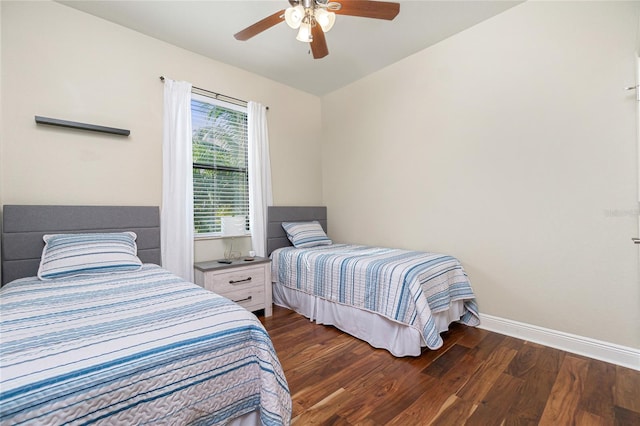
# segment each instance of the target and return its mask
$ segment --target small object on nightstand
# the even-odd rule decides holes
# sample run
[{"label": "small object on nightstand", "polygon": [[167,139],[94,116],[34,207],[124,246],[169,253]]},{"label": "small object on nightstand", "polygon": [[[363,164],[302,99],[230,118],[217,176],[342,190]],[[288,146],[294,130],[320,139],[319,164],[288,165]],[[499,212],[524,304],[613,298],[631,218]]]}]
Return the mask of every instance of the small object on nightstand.
[{"label": "small object on nightstand", "polygon": [[243,259],[245,260],[243,261],[254,261],[254,257],[247,257]]},{"label": "small object on nightstand", "polygon": [[232,260],[228,260],[222,259],[224,260],[220,260],[216,261],[219,263],[226,264],[231,264],[232,262]]}]

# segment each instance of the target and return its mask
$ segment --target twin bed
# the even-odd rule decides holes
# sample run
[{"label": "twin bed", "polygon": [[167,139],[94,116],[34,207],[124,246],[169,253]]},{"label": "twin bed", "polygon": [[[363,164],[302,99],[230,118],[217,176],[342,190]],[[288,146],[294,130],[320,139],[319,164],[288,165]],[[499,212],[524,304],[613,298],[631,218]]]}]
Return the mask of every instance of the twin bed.
[{"label": "twin bed", "polygon": [[[286,379],[268,334],[255,316],[231,301],[178,278],[160,267],[160,217],[157,207],[70,206],[5,206],[3,212],[0,370],[0,424],[180,424],[285,425],[290,423],[292,405]],[[271,257],[274,303],[294,310],[319,323],[334,326],[396,356],[419,356],[424,346],[435,350],[443,344],[440,335],[455,320],[472,326],[479,324],[477,307],[467,276],[457,258],[439,254],[332,243],[326,235],[327,219],[325,207],[269,207],[266,250]],[[100,259],[90,266],[83,260],[89,252]],[[66,234],[62,237],[47,237],[46,247],[43,235]]]},{"label": "twin bed", "polygon": [[[4,285],[1,290],[0,405],[0,424],[253,424],[280,425],[290,423],[291,401],[285,377],[269,336],[255,316],[229,300],[182,280],[160,267],[159,209],[151,207],[4,206],[2,261]],[[88,241],[77,236],[63,240],[50,239],[44,251],[43,234],[67,234],[72,232],[90,234]],[[76,261],[90,252],[98,256],[100,262]],[[92,268],[90,275],[74,275],[80,268]],[[75,251],[63,259],[62,252],[71,249]],[[137,246],[130,244],[135,232]]]},{"label": "twin bed", "polygon": [[327,216],[325,207],[268,207],[267,251],[272,259],[273,298],[276,305],[287,307],[321,324],[332,325],[379,348],[384,348],[396,356],[420,356],[423,347],[437,350],[443,343],[440,333],[447,330],[450,323],[456,321],[472,326],[479,325],[479,316],[474,295],[465,271],[458,260],[448,255],[348,244],[335,244],[326,236]]}]

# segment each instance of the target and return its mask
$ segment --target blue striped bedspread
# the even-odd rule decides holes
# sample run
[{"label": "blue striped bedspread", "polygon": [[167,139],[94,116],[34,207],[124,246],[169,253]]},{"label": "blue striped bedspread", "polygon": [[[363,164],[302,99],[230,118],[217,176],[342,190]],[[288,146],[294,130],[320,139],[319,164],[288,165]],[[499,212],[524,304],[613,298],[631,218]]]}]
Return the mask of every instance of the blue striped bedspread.
[{"label": "blue striped bedspread", "polygon": [[34,277],[14,281],[0,289],[1,335],[0,360],[0,424],[62,424],[147,424],[152,425],[221,424],[258,409],[264,425],[290,424],[291,400],[286,379],[268,334],[255,316],[227,299],[184,281],[156,265],[145,264],[140,271],[43,281]]},{"label": "blue striped bedspread", "polygon": [[466,273],[458,260],[449,255],[358,245],[335,244],[302,249],[288,247],[275,250],[272,254],[272,279],[285,286],[334,302],[377,313],[387,318],[416,328],[421,334],[427,347],[431,349],[438,349],[443,343],[432,314],[447,310],[453,301],[463,301],[464,309],[460,322],[472,326],[479,325],[479,315],[475,297]]}]

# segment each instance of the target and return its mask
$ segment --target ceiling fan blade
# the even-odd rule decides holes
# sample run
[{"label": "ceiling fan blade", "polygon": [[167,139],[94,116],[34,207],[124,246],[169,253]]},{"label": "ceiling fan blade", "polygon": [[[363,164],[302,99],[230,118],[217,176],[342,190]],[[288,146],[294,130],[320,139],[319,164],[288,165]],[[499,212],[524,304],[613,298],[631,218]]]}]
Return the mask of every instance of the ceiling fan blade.
[{"label": "ceiling fan blade", "polygon": [[339,1],[342,7],[338,10],[331,10],[337,14],[379,19],[392,20],[398,15],[400,8],[400,4],[392,2],[355,0],[342,0],[344,1]]},{"label": "ceiling fan blade", "polygon": [[323,31],[320,26],[316,24],[311,29],[312,36],[311,49],[314,59],[319,59],[324,57],[328,55],[328,48],[326,43],[326,39]]},{"label": "ceiling fan blade", "polygon": [[281,10],[259,21],[235,34],[234,33],[234,37],[238,40],[245,41],[266,30],[276,25],[284,20],[284,14],[285,10]]}]

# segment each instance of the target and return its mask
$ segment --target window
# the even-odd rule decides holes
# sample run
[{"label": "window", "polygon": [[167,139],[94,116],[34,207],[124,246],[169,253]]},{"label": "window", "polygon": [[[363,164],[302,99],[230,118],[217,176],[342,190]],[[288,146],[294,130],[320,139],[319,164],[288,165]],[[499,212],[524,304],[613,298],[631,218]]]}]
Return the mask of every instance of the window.
[{"label": "window", "polygon": [[194,218],[195,236],[212,236],[221,235],[221,217],[241,215],[247,217],[245,228],[248,230],[249,203],[247,147],[248,143],[247,128],[247,108],[192,93],[191,107],[192,117],[193,180],[194,198]]}]

